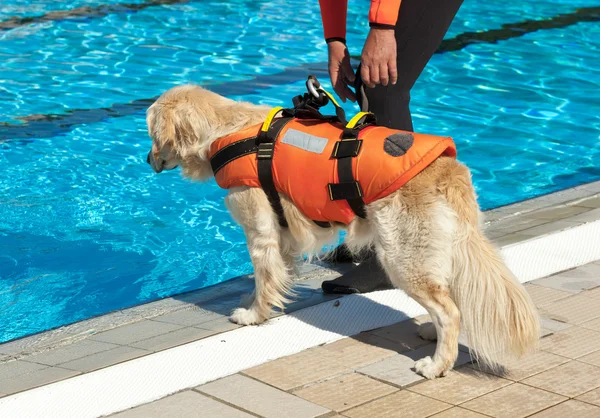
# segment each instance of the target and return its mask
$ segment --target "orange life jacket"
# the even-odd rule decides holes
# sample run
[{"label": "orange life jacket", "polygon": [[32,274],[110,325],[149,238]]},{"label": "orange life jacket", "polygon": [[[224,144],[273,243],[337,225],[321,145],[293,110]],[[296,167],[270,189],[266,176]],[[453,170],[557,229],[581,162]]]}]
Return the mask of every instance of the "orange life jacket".
[{"label": "orange life jacket", "polygon": [[[276,128],[269,146],[257,146],[257,139],[262,136],[261,125],[256,125],[217,140],[211,145],[209,155],[217,183],[224,189],[242,186],[267,188],[270,180],[271,198],[278,200],[277,192],[288,196],[303,214],[319,224],[334,222],[349,224],[357,215],[364,216],[364,205],[386,196],[397,190],[442,155],[456,157],[456,148],[452,138],[406,132],[373,125],[355,129],[356,135],[343,139],[346,132],[343,125],[337,122],[289,117],[276,119],[271,126]],[[260,175],[259,165],[266,161],[267,175],[272,175],[272,180]],[[282,208],[277,215],[284,215]]]}]

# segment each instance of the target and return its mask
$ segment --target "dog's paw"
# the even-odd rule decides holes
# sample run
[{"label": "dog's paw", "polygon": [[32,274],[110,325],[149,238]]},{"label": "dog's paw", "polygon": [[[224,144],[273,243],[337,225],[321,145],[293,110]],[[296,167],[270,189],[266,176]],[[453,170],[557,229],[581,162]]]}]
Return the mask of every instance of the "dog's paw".
[{"label": "dog's paw", "polygon": [[427,323],[421,324],[418,329],[418,332],[421,337],[425,340],[432,341],[436,341],[437,339],[437,334],[436,329],[433,323],[429,322]]},{"label": "dog's paw", "polygon": [[265,321],[257,314],[255,310],[251,309],[242,308],[238,308],[233,311],[231,316],[229,318],[231,322],[241,325],[257,325]]},{"label": "dog's paw", "polygon": [[433,379],[437,377],[442,377],[446,375],[447,371],[441,368],[434,362],[430,356],[428,356],[419,360],[415,363],[415,371],[427,379]]}]

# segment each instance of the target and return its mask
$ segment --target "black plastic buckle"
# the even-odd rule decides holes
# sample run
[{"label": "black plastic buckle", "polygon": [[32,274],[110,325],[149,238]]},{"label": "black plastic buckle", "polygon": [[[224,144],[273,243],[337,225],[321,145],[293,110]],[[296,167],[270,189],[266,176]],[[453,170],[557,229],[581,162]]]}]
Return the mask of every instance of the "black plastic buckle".
[{"label": "black plastic buckle", "polygon": [[348,157],[357,157],[361,149],[362,144],[363,140],[344,140],[336,142],[331,157],[336,159]]},{"label": "black plastic buckle", "polygon": [[328,186],[330,198],[332,201],[339,200],[345,200],[362,198],[363,194],[362,189],[358,181],[352,181],[354,182],[336,183],[329,183]]},{"label": "black plastic buckle", "polygon": [[266,142],[258,144],[258,148],[257,155],[257,159],[270,159],[273,157],[274,151],[274,145],[276,145],[272,142]]}]

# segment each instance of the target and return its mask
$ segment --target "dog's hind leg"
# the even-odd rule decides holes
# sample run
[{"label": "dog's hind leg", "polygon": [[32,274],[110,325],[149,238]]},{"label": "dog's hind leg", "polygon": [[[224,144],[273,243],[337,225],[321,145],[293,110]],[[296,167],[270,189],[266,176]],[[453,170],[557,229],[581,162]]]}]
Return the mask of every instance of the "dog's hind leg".
[{"label": "dog's hind leg", "polygon": [[433,357],[426,357],[416,362],[415,369],[418,373],[429,379],[445,375],[453,366],[458,354],[458,337],[460,322],[459,310],[450,296],[449,282],[452,271],[452,244],[456,221],[454,213],[442,199],[425,202],[419,201],[408,206],[396,195],[396,200],[374,212],[372,218],[377,230],[376,249],[378,258],[393,284],[402,289],[425,308],[431,316],[437,335],[437,347]]}]

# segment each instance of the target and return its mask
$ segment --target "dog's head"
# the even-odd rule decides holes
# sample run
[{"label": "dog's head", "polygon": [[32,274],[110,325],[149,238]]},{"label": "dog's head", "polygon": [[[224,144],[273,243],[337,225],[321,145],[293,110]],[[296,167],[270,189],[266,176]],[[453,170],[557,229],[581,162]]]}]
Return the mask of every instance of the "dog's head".
[{"label": "dog's head", "polygon": [[235,102],[197,86],[191,85],[185,85],[170,89],[158,98],[156,102],[149,107],[146,118],[149,135],[152,139],[152,147],[147,156],[147,163],[158,173],[181,166],[185,176],[197,180],[205,180],[212,174],[208,157],[208,150],[212,141],[221,135],[222,118],[217,116],[220,109]]},{"label": "dog's head", "polygon": [[259,106],[248,103],[234,101],[197,86],[191,85],[183,85],[171,89],[160,96],[147,112],[147,122],[149,135],[152,139],[152,147],[147,157],[147,161],[156,173],[181,166],[185,177],[203,181],[213,176],[208,155],[211,144],[217,139],[263,121],[271,108],[264,106]]}]

